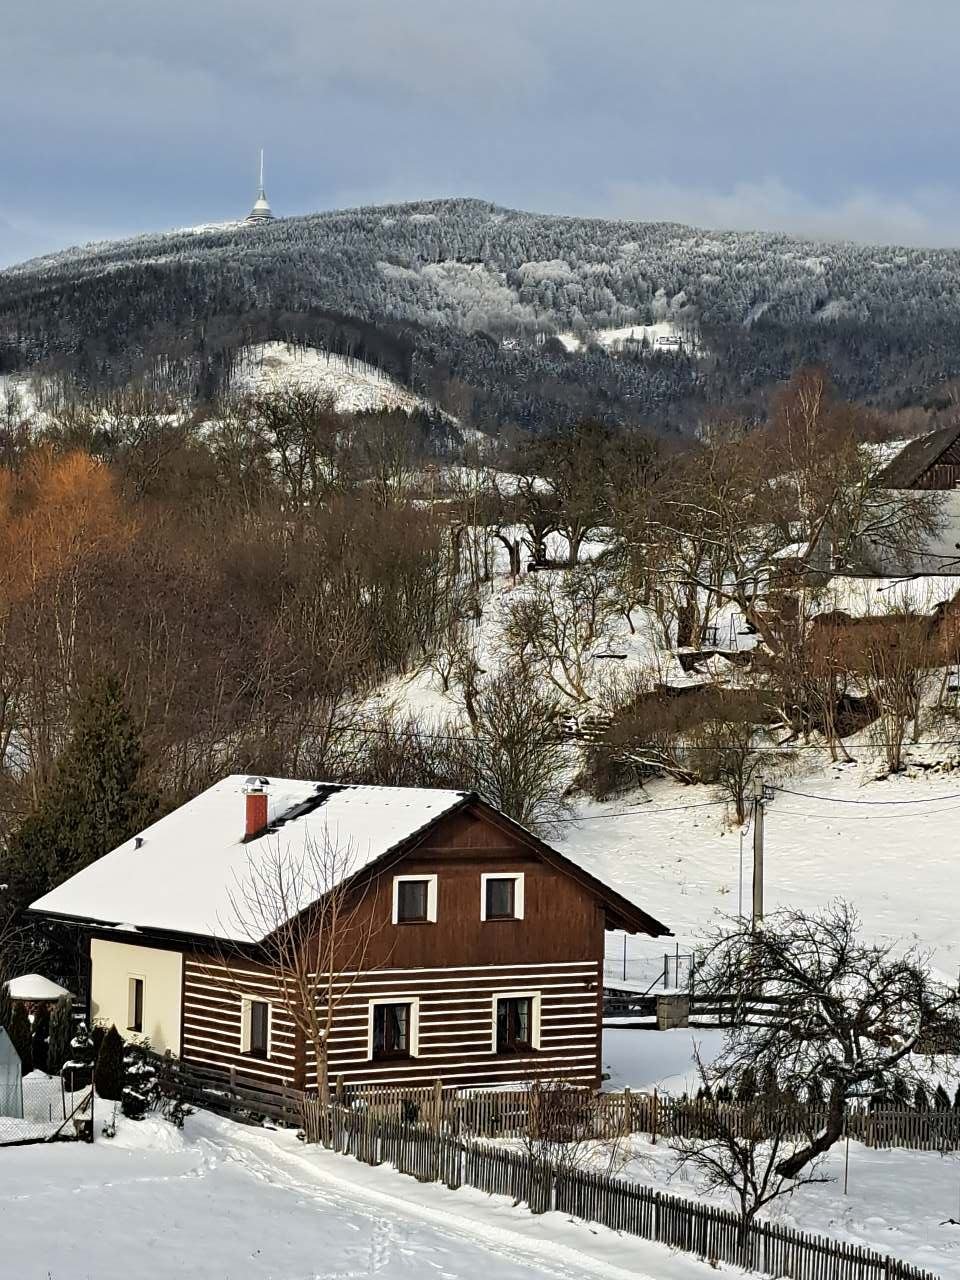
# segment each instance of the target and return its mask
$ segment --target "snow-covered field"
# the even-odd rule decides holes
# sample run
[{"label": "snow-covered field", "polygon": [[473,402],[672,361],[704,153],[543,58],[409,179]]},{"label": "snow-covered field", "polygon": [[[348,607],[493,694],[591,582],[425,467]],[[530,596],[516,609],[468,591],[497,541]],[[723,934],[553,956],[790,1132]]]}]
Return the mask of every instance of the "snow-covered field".
[{"label": "snow-covered field", "polygon": [[667,1280],[703,1280],[707,1265],[662,1248],[552,1214],[537,1218],[503,1198],[491,1198],[469,1189],[454,1192],[297,1143],[294,1132],[251,1129],[198,1112],[181,1132],[159,1119],[119,1123],[117,1137],[87,1145],[38,1146],[0,1151],[0,1273],[11,1280],[337,1280],[359,1280],[366,1276],[447,1280],[622,1280],[644,1276]]}]

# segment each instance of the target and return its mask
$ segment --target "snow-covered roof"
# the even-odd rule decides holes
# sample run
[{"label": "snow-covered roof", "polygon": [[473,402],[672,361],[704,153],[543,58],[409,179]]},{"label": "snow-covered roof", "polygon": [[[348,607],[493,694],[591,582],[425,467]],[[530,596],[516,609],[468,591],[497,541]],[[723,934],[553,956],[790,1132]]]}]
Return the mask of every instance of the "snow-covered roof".
[{"label": "snow-covered roof", "polygon": [[929,615],[940,605],[953,600],[960,592],[960,576],[931,574],[906,577],[861,577],[838,575],[831,578],[821,587],[812,592],[807,612],[809,616],[839,610],[851,617],[883,616],[898,613]]},{"label": "snow-covered roof", "polygon": [[335,848],[339,880],[354,874],[462,803],[466,793],[452,790],[340,785],[285,779],[261,779],[268,799],[268,827],[264,835],[245,842],[246,776],[234,775],[224,778],[35,902],[32,909],[111,926],[172,931],[237,941],[251,941],[251,923],[237,905],[267,859],[280,855],[291,868],[303,863],[311,849]]},{"label": "snow-covered roof", "polygon": [[15,1000],[44,1002],[49,1001],[54,1001],[71,994],[67,989],[39,974],[30,974],[9,980],[6,984],[11,999]]}]

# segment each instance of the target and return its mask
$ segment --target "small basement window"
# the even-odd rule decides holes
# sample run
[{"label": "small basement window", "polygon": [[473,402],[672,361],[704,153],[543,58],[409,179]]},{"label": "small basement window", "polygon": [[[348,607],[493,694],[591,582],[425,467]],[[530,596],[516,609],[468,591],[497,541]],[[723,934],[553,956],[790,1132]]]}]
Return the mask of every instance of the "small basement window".
[{"label": "small basement window", "polygon": [[130,976],[128,980],[128,1007],[127,1030],[139,1033],[143,1032],[143,1015],[144,981],[141,977]]},{"label": "small basement window", "polygon": [[419,1001],[415,999],[408,1001],[371,1001],[369,1019],[369,1055],[372,1060],[386,1060],[416,1056],[418,1051],[418,1025]]},{"label": "small basement window", "polygon": [[435,923],[437,919],[437,875],[398,876],[393,879],[393,923]]},{"label": "small basement window", "polygon": [[523,918],[524,910],[524,874],[483,874],[481,878],[481,921],[506,920],[519,920]]},{"label": "small basement window", "polygon": [[242,1004],[242,1038],[241,1051],[252,1057],[268,1059],[270,1051],[270,1004],[266,1001],[244,998]]},{"label": "small basement window", "polygon": [[540,1046],[540,992],[519,992],[494,997],[493,1049],[498,1054],[521,1053],[537,1050]]}]

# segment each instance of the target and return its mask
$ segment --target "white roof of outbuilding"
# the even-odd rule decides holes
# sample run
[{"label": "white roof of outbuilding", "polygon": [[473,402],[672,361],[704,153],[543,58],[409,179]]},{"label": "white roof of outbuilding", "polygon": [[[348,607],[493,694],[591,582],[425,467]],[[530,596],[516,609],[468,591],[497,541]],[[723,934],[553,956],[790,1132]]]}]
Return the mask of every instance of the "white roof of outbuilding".
[{"label": "white roof of outbuilding", "polygon": [[244,842],[247,777],[234,775],[224,778],[32,904],[35,910],[115,927],[122,933],[134,928],[170,931],[238,941],[251,941],[251,922],[237,905],[268,859],[280,857],[292,869],[309,857],[311,849],[334,848],[341,881],[416,834],[462,802],[466,793],[450,790],[326,784],[286,779],[261,779],[268,798],[268,830],[259,838]]},{"label": "white roof of outbuilding", "polygon": [[30,974],[9,980],[6,984],[11,999],[27,1001],[54,1001],[71,994],[67,989],[39,974]]}]

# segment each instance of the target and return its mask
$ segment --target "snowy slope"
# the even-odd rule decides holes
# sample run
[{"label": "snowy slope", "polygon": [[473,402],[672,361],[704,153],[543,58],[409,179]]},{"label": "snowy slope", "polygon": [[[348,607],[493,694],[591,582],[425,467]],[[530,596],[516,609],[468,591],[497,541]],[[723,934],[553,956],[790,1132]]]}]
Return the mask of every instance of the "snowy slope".
[{"label": "snowy slope", "polygon": [[386,409],[411,413],[418,410],[436,410],[429,402],[417,396],[374,366],[361,360],[351,359],[314,348],[295,347],[279,342],[272,342],[243,349],[231,386],[232,391],[242,394],[264,393],[284,388],[294,388],[319,392],[329,397],[333,408],[341,412],[362,412]]}]

